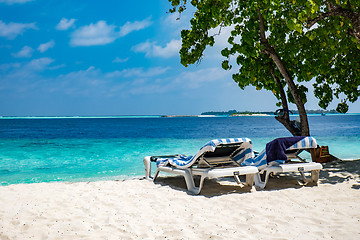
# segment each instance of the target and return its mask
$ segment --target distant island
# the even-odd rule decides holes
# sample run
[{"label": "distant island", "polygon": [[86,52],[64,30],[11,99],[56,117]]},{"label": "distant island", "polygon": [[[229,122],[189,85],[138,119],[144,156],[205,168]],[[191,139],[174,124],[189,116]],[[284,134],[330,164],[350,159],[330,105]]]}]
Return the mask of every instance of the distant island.
[{"label": "distant island", "polygon": [[235,110],[230,110],[228,111],[222,111],[218,112],[214,111],[206,112],[201,113],[201,115],[230,115],[238,112]]},{"label": "distant island", "polygon": [[[239,112],[236,110],[230,110],[228,111],[214,111],[204,112],[200,114],[203,115],[213,115],[217,116],[218,115],[237,116],[267,116],[274,115],[275,111],[259,112],[247,111]],[[307,110],[307,114],[322,114],[320,115],[329,114],[340,114],[340,113],[333,109],[334,110]],[[289,110],[294,114],[298,114],[298,110]]]},{"label": "distant island", "polygon": [[[273,111],[259,112],[250,111],[246,111],[240,112],[236,110],[230,110],[228,111],[212,111],[204,112],[199,115],[163,115],[160,117],[167,118],[172,118],[185,117],[183,118],[192,117],[210,117],[227,116],[231,117],[244,116],[274,116],[275,112]],[[321,115],[332,114],[341,114],[335,110],[307,110],[307,114],[317,114]],[[296,110],[290,110],[292,114],[298,115],[298,111]]]}]

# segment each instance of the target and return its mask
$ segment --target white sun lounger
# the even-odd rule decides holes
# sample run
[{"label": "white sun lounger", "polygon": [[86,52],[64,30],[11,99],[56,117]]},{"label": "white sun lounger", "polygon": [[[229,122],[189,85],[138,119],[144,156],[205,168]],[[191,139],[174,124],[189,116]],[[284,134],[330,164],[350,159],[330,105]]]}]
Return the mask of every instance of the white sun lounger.
[{"label": "white sun lounger", "polygon": [[[267,148],[263,151],[254,158],[252,159],[247,159],[242,162],[242,166],[254,166],[258,167],[259,173],[256,174],[254,179],[256,187],[265,188],[269,178],[269,175],[278,173],[287,172],[299,172],[304,183],[312,182],[317,183],[319,177],[319,173],[323,166],[319,163],[313,162],[307,162],[297,155],[302,151],[313,149],[317,147],[317,143],[314,137],[305,137],[291,146],[285,149],[283,153],[285,154],[287,159],[277,159],[269,161],[267,154]],[[273,141],[277,141],[283,139],[287,140],[291,140],[291,136],[290,138],[278,138]],[[311,177],[309,178],[305,176],[305,172],[311,172]],[[261,174],[265,173],[265,178],[263,181],[261,178]]]},{"label": "white sun lounger", "polygon": [[[195,156],[173,155],[175,156],[148,156],[144,158],[145,172],[145,179],[151,179],[151,162],[156,162],[157,170],[153,180],[155,181],[160,171],[176,174],[184,176],[188,191],[194,194],[199,194],[202,188],[205,178],[213,178],[233,176],[238,184],[242,183],[241,182],[238,175],[246,175],[246,183],[243,184],[253,187],[254,177],[258,171],[257,167],[251,166],[241,166],[240,163],[241,162],[248,158],[253,158],[252,143],[250,139],[246,138],[231,138],[227,139],[220,139],[212,140],[203,146]],[[199,186],[195,186],[194,179],[195,174],[201,177]]]}]

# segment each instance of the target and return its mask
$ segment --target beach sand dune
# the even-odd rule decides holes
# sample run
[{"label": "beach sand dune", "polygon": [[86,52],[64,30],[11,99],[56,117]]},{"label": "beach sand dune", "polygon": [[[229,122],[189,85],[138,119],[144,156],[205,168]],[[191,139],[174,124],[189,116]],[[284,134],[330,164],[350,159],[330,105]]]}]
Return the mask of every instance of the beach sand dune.
[{"label": "beach sand dune", "polygon": [[155,183],[139,179],[120,181],[104,181],[98,182],[21,184],[0,187],[0,239],[174,239],[360,239],[360,160],[324,164],[319,186],[300,186],[296,177],[289,175],[271,178],[266,190],[256,191],[245,188],[240,188],[231,179],[211,180],[206,181],[202,193],[196,196],[187,194],[184,181],[181,177],[162,177]]}]

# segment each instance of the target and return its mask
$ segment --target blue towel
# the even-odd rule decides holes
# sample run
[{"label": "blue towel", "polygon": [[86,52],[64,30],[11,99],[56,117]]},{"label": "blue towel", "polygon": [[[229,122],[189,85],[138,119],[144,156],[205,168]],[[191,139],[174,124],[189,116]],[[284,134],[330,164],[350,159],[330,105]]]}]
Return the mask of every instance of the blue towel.
[{"label": "blue towel", "polygon": [[275,160],[282,160],[286,161],[287,159],[287,155],[286,157],[285,150],[287,149],[291,146],[305,138],[305,136],[294,136],[296,137],[292,137],[278,138],[266,144],[266,148],[267,162],[268,163]]}]

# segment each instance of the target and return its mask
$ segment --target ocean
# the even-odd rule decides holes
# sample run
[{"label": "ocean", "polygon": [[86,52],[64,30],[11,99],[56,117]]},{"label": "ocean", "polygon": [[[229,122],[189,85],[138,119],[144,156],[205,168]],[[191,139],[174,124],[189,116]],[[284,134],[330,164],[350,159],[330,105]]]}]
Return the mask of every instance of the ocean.
[{"label": "ocean", "polygon": [[[148,155],[181,154],[193,155],[207,142],[212,139],[236,137],[248,137],[253,141],[254,149],[261,152],[265,147],[266,143],[278,137],[290,136],[286,129],[271,116],[219,117],[176,117],[166,118],[158,116],[122,116],[118,117],[101,117],[29,118],[14,118],[4,117],[0,118],[0,185],[61,181],[73,182],[78,181],[91,181],[136,178],[144,176],[143,158]],[[342,159],[360,159],[360,114],[336,114],[327,116],[309,115],[311,135],[316,138],[319,145],[325,145],[329,146],[330,153]]]}]

